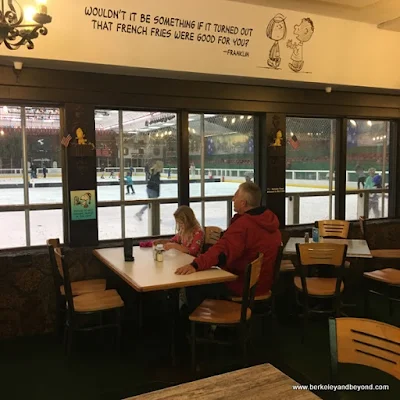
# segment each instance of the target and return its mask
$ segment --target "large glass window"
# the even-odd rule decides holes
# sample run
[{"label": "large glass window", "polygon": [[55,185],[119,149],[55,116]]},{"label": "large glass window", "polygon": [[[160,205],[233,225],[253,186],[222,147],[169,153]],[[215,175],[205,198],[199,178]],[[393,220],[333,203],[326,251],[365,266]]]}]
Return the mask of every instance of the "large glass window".
[{"label": "large glass window", "polygon": [[[138,112],[134,111],[102,110],[95,110],[96,145],[97,153],[97,181],[99,201],[103,203],[99,213],[99,238],[115,239],[120,237],[145,236],[152,235],[155,229],[159,229],[160,234],[173,234],[175,230],[175,223],[172,216],[177,206],[164,199],[176,199],[178,191],[177,150],[177,115],[173,113],[142,111]],[[160,217],[162,226],[153,226],[160,223],[151,218],[153,212]],[[118,206],[113,205],[108,208],[106,202],[119,202]],[[149,203],[142,201],[147,199],[151,200],[149,209]]]},{"label": "large glass window", "polygon": [[[250,115],[202,114],[189,114],[189,162],[190,198],[201,197],[201,203],[191,202],[192,208],[196,211],[196,215],[203,225],[215,225],[225,228],[227,224],[228,205],[239,184],[248,180],[254,181],[254,118]],[[216,196],[220,197],[227,196],[225,201],[213,201],[207,202],[207,198]]]},{"label": "large glass window", "polygon": [[[0,219],[3,226],[12,226],[12,230],[4,229],[0,232],[0,248],[6,248],[35,245],[44,245],[47,238],[56,237],[63,239],[62,202],[62,182],[59,108],[6,105],[0,105]],[[56,204],[56,209],[49,210],[47,204]],[[31,209],[34,203],[36,210]]]},{"label": "large glass window", "polygon": [[352,220],[364,216],[368,218],[374,218],[387,217],[388,213],[388,198],[389,166],[389,155],[390,123],[386,121],[364,120],[357,120],[349,119],[347,126],[347,154],[346,177],[346,187],[347,191],[346,200],[346,219]]},{"label": "large glass window", "polygon": [[317,220],[334,218],[334,184],[335,162],[334,156],[336,131],[336,119],[288,117],[286,121],[287,142],[286,151],[286,190],[287,194],[286,213],[286,224],[311,223]]}]

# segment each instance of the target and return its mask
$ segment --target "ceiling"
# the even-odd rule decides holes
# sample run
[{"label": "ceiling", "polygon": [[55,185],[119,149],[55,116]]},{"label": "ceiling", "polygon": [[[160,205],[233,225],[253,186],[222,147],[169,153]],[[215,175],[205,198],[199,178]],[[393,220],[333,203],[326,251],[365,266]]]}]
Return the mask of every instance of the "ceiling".
[{"label": "ceiling", "polygon": [[381,28],[400,32],[400,0],[228,0],[244,3],[258,5],[275,8],[286,9],[294,11],[305,12],[344,19],[354,20],[356,21],[374,24]]}]

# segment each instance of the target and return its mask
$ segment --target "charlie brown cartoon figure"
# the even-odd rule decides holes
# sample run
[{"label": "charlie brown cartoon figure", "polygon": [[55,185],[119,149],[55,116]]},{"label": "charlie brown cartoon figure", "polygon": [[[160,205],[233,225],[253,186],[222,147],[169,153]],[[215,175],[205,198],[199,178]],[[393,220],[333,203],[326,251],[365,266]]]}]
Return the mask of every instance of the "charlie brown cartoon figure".
[{"label": "charlie brown cartoon figure", "polygon": [[303,67],[304,63],[303,56],[303,43],[308,42],[311,38],[314,32],[314,26],[313,21],[309,18],[304,18],[299,25],[295,25],[293,34],[297,37],[299,43],[292,42],[292,40],[288,40],[287,47],[292,49],[293,51],[291,58],[292,61],[289,63],[289,67],[295,72],[300,72]]},{"label": "charlie brown cartoon figure", "polygon": [[279,41],[285,39],[287,33],[287,29],[285,21],[286,17],[279,13],[270,21],[267,27],[266,32],[266,36],[270,39],[275,41],[271,48],[269,52],[269,58],[267,62],[268,66],[273,67],[271,68],[277,69],[281,62],[280,52],[279,45]]}]

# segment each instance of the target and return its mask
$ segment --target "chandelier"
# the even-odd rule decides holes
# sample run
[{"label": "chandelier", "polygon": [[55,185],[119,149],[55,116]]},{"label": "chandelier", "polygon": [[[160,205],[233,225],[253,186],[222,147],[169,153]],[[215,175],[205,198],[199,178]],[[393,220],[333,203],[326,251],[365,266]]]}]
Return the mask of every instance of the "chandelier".
[{"label": "chandelier", "polygon": [[46,0],[36,0],[37,5],[36,9],[32,6],[28,6],[23,9],[16,0],[6,0],[7,4],[5,6],[5,0],[1,0],[0,17],[0,45],[4,42],[5,46],[11,50],[16,50],[21,46],[26,45],[29,50],[34,48],[33,40],[37,38],[39,34],[46,35],[48,31],[44,25],[49,23],[52,21],[52,17],[47,14]]}]

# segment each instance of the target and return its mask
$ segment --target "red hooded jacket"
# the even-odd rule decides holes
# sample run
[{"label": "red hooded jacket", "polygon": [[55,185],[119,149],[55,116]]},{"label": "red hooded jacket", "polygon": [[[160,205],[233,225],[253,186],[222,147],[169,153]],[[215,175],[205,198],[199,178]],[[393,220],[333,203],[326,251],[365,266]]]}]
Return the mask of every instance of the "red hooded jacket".
[{"label": "red hooded jacket", "polygon": [[263,207],[258,207],[243,214],[237,214],[232,218],[230,226],[224,233],[221,239],[206,252],[195,259],[192,264],[199,271],[211,268],[213,266],[218,266],[238,276],[238,279],[232,282],[226,283],[232,294],[242,296],[245,270],[246,266],[257,258],[258,253],[264,253],[264,259],[258,284],[256,290],[256,295],[266,294],[271,289],[273,278],[273,270],[274,264],[281,241],[281,234],[279,230],[279,222],[277,216],[271,211]]}]

